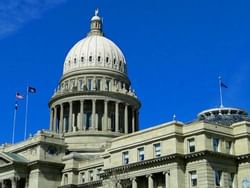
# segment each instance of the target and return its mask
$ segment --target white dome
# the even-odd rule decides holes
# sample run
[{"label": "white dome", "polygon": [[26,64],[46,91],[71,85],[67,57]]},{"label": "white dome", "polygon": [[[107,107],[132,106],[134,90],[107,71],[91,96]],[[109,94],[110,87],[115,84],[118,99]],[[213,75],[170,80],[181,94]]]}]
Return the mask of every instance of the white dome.
[{"label": "white dome", "polygon": [[87,37],[81,40],[74,45],[67,55],[64,64],[64,69],[63,74],[76,71],[82,70],[95,69],[95,70],[102,69],[119,72],[120,73],[127,74],[126,64],[124,56],[122,52],[117,45],[110,40],[103,36],[102,27],[102,21],[98,14],[98,10],[96,10],[94,15],[91,20],[90,29],[91,29]]},{"label": "white dome", "polygon": [[120,49],[110,40],[102,36],[98,35],[91,35],[76,43],[67,55],[64,64],[64,74],[70,72],[77,71],[83,69],[94,69],[92,68],[99,69],[97,68],[106,69],[110,69],[113,71],[117,71],[126,74],[126,65],[124,56]]}]

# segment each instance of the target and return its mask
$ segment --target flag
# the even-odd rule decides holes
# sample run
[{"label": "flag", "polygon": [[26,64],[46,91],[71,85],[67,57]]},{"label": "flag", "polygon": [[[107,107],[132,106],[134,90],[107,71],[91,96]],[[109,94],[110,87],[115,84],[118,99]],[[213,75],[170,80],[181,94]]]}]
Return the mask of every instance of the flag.
[{"label": "flag", "polygon": [[17,101],[15,104],[15,110],[18,110],[18,106],[19,108]]},{"label": "flag", "polygon": [[36,93],[36,88],[29,86],[28,88],[28,92],[31,93]]},{"label": "flag", "polygon": [[229,87],[222,82],[221,83],[221,87],[227,88]]},{"label": "flag", "polygon": [[24,99],[24,96],[18,92],[16,94],[16,99]]}]

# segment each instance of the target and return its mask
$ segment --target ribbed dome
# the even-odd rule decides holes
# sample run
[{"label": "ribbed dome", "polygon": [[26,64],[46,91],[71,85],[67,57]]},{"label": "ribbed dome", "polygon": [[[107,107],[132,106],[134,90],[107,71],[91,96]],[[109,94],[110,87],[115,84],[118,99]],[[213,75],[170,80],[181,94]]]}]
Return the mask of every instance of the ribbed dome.
[{"label": "ribbed dome", "polygon": [[115,71],[122,73],[127,74],[126,64],[124,56],[122,52],[117,45],[110,40],[103,36],[102,29],[102,22],[100,18],[97,14],[99,13],[97,11],[95,15],[91,20],[91,30],[86,38],[83,39],[76,43],[67,55],[64,64],[64,69],[63,74],[84,69],[105,69]]},{"label": "ribbed dome", "polygon": [[91,35],[81,40],[75,44],[66,57],[64,64],[64,74],[70,72],[82,69],[97,68],[112,69],[112,70],[121,72],[126,74],[126,65],[124,56],[120,49],[110,40],[102,36],[98,35]]}]

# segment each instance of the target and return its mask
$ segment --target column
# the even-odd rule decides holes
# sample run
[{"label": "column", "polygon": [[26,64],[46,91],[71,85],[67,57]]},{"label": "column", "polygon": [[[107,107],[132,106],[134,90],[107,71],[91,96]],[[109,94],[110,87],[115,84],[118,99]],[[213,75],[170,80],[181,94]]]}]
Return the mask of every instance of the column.
[{"label": "column", "polygon": [[132,108],[132,132],[135,132],[136,131],[135,122],[135,111],[133,107]]},{"label": "column", "polygon": [[53,131],[56,132],[57,126],[57,108],[55,105],[54,110],[54,114],[53,127]]},{"label": "column", "polygon": [[131,179],[132,181],[132,188],[137,188],[137,184],[136,177],[135,177]]},{"label": "column", "polygon": [[162,173],[165,175],[165,188],[170,188],[170,176],[169,178],[170,174],[170,171],[167,171]]},{"label": "column", "polygon": [[119,132],[119,104],[120,103],[116,102],[115,107],[115,132]]},{"label": "column", "polygon": [[108,101],[105,100],[104,103],[104,120],[103,127],[103,131],[107,131],[108,127]]},{"label": "column", "polygon": [[81,100],[80,103],[80,123],[79,121],[80,125],[80,130],[83,130],[83,124],[84,110],[84,100]]},{"label": "column", "polygon": [[17,179],[15,177],[11,179],[11,188],[17,188]]},{"label": "column", "polygon": [[122,188],[122,185],[120,180],[118,180],[117,183],[117,188]]},{"label": "column", "polygon": [[148,175],[147,174],[148,182],[148,188],[153,188],[154,184],[152,174]]},{"label": "column", "polygon": [[129,105],[125,104],[124,117],[124,129],[126,135],[128,132],[128,106]]},{"label": "column", "polygon": [[2,188],[7,188],[6,180],[3,180],[2,183]]},{"label": "column", "polygon": [[71,100],[69,103],[69,119],[68,128],[68,132],[71,132],[72,130],[72,113],[73,103]]},{"label": "column", "polygon": [[50,131],[53,131],[53,107],[51,107],[50,112]]},{"label": "column", "polygon": [[59,133],[63,133],[63,121],[64,123],[63,119],[63,115],[64,107],[62,103],[60,106],[60,120],[59,129]]},{"label": "column", "polygon": [[96,100],[93,99],[92,102],[92,129],[96,130],[96,120],[95,122],[96,118]]}]

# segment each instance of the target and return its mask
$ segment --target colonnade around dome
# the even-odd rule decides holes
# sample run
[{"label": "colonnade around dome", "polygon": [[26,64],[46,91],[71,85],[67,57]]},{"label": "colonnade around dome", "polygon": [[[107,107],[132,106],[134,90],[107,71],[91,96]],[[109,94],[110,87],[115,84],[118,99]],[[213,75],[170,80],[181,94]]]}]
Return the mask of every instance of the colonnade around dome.
[{"label": "colonnade around dome", "polygon": [[50,130],[59,133],[63,133],[81,131],[108,131],[120,133],[125,133],[125,134],[134,132],[139,129],[138,120],[139,113],[137,109],[130,105],[126,103],[119,102],[114,100],[107,100],[85,99],[81,99],[83,100],[71,101],[62,103],[51,107],[50,124]]}]

